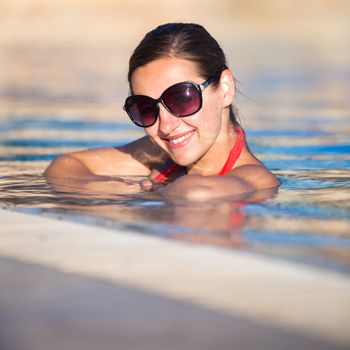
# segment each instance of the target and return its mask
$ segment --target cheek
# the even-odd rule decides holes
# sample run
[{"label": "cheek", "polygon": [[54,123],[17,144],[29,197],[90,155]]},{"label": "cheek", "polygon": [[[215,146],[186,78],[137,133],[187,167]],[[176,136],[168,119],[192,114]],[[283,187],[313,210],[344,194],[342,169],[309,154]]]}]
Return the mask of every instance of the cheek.
[{"label": "cheek", "polygon": [[220,105],[216,99],[210,99],[212,100],[205,101],[202,108],[199,112],[192,116],[184,118],[187,122],[187,123],[192,125],[200,129],[203,133],[210,134],[215,134],[219,131],[221,127],[222,115],[222,109]]},{"label": "cheek", "polygon": [[144,129],[147,136],[153,139],[157,136],[158,126],[158,120],[155,124],[150,127]]}]

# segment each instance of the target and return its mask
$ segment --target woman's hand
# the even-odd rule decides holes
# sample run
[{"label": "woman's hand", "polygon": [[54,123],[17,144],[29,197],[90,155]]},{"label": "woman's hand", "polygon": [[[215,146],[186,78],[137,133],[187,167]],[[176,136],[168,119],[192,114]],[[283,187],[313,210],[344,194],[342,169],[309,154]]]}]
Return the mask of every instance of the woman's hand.
[{"label": "woman's hand", "polygon": [[144,179],[140,181],[140,184],[141,190],[148,192],[152,190],[153,190],[154,186],[153,182],[149,179]]}]

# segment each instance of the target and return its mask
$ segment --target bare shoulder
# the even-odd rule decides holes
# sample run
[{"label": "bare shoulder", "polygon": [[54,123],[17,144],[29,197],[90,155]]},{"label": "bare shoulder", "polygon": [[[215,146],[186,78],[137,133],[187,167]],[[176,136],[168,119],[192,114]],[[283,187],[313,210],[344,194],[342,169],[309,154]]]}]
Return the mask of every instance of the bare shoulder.
[{"label": "bare shoulder", "polygon": [[238,167],[233,169],[229,174],[230,175],[235,176],[243,180],[252,186],[256,190],[278,187],[280,183],[275,175],[270,172],[263,164],[259,163],[260,164],[250,164],[242,165]]},{"label": "bare shoulder", "polygon": [[147,137],[143,137],[121,147],[114,147],[91,149],[64,154],[53,161],[45,171],[45,176],[52,177],[81,178],[81,177],[104,176],[131,175],[148,175],[152,169],[162,164],[167,157],[162,150],[156,145],[151,142]]}]

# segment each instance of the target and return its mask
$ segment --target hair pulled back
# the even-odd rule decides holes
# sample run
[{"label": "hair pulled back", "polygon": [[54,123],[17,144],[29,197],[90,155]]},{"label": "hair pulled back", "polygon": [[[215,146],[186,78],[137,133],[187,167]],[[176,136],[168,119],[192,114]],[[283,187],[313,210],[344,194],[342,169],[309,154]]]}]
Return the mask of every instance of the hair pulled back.
[{"label": "hair pulled back", "polygon": [[[195,63],[198,69],[198,73],[206,79],[213,75],[219,78],[222,71],[228,68],[226,58],[222,49],[218,43],[208,32],[203,26],[192,23],[168,23],[159,26],[145,35],[145,36],[135,50],[130,58],[129,63],[128,80],[130,85],[133,72],[138,68],[158,59],[165,57],[170,57],[186,59]],[[230,118],[234,125],[238,125],[232,104],[230,107]],[[214,88],[218,83],[219,79],[213,83]]]}]

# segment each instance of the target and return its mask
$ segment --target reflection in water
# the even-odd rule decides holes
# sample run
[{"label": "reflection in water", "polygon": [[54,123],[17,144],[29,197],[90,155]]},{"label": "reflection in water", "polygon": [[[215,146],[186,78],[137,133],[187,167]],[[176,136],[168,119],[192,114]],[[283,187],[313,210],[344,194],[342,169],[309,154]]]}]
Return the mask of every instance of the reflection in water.
[{"label": "reflection in water", "polygon": [[23,175],[2,177],[1,182],[0,203],[22,210],[51,215],[116,229],[121,227],[135,229],[143,234],[157,235],[165,238],[182,240],[196,244],[207,244],[238,249],[287,258],[314,264],[320,264],[350,272],[350,194],[349,177],[345,171],[340,171],[338,175],[310,174],[310,180],[303,174],[292,174],[280,176],[282,183],[279,193],[265,202],[257,203],[242,203],[227,199],[198,202],[191,202],[182,200],[174,202],[165,201],[157,192],[142,192],[139,185],[140,177],[116,178],[110,181],[92,182],[64,181],[54,186],[47,183],[41,175]]},{"label": "reflection in water", "polygon": [[195,202],[182,201],[170,202],[165,201],[157,192],[142,192],[139,185],[141,178],[115,179],[111,181],[92,182],[66,181],[56,182],[54,186],[46,183],[45,179],[41,176],[18,176],[3,178],[3,191],[0,195],[0,202],[6,205],[29,209],[49,214],[60,214],[69,217],[73,216],[80,221],[91,220],[96,223],[108,226],[117,226],[121,224],[128,227],[135,227],[145,233],[154,234],[186,240],[229,246],[238,243],[245,215],[241,209],[242,203],[227,201]]}]

